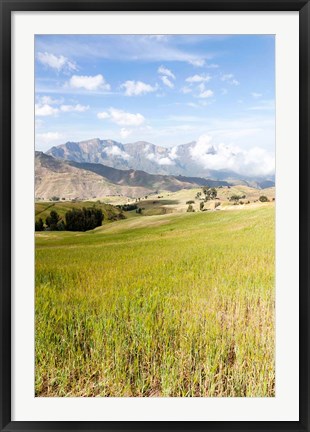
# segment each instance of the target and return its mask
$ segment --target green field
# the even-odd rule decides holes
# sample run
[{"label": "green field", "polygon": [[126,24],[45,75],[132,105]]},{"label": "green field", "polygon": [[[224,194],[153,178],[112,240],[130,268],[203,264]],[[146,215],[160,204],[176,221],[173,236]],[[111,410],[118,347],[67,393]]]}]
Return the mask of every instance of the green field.
[{"label": "green field", "polygon": [[36,396],[242,396],[259,397],[275,395],[274,272],[274,204],[267,204],[260,207],[222,211],[171,214],[136,217],[111,223],[85,233],[59,232],[41,232],[36,235]]}]

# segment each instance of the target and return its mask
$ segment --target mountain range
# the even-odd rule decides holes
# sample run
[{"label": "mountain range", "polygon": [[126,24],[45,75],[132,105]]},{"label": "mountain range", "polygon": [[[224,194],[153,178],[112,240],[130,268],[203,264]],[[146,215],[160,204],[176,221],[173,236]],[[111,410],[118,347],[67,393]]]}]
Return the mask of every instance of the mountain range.
[{"label": "mountain range", "polygon": [[[53,156],[58,159],[82,163],[86,162],[100,164],[122,170],[141,170],[151,174],[169,175],[178,176],[210,178],[217,180],[232,181],[241,180],[254,187],[268,187],[274,185],[274,177],[257,177],[240,175],[232,171],[209,169],[202,165],[200,158],[194,157],[196,142],[192,142],[168,148],[156,145],[143,141],[132,143],[123,144],[112,140],[102,140],[97,138],[79,142],[70,142],[54,147],[47,151],[47,154]],[[213,154],[217,151],[211,145],[207,152]]]},{"label": "mountain range", "polygon": [[182,189],[206,186],[227,186],[231,184],[242,184],[258,188],[264,188],[274,186],[274,178],[258,178],[244,177],[232,172],[203,169],[191,156],[194,143],[190,143],[171,148],[167,148],[140,141],[135,143],[123,144],[110,140],[95,139],[78,142],[69,142],[52,148],[45,153],[41,152],[35,152],[35,193],[37,198],[44,199],[49,199],[54,196],[67,199],[77,198],[82,199],[99,198],[111,195],[118,195],[136,198],[152,193],[157,193],[161,190],[176,191]]}]

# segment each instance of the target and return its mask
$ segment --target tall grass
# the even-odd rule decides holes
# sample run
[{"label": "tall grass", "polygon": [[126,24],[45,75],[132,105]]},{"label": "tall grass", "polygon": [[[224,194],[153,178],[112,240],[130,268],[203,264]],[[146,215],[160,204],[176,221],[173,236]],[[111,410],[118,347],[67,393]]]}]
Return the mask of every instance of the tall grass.
[{"label": "tall grass", "polygon": [[254,210],[157,216],[120,221],[88,233],[45,233],[37,235],[36,259],[36,396],[45,396],[275,396],[274,338],[274,209],[270,205]]}]

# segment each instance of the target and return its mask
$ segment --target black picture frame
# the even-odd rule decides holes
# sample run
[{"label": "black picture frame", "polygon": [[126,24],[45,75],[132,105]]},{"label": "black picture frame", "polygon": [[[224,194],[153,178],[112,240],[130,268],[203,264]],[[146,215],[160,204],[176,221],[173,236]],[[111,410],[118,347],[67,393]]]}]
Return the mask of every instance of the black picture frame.
[{"label": "black picture frame", "polygon": [[[69,430],[98,431],[110,431],[114,430],[125,431],[147,430],[159,431],[178,430],[233,431],[283,431],[310,431],[309,414],[309,294],[309,274],[308,270],[309,260],[309,210],[309,127],[310,123],[309,110],[309,46],[310,8],[308,0],[194,0],[190,2],[182,0],[159,0],[155,1],[137,0],[94,0],[90,1],[80,0],[69,1],[21,0],[17,1],[0,0],[1,38],[1,63],[0,68],[1,80],[1,104],[0,129],[1,133],[0,152],[1,173],[0,188],[0,238],[1,242],[0,257],[0,273],[1,277],[0,304],[1,311],[0,330],[0,421],[1,431],[65,431]],[[11,421],[11,255],[11,104],[11,12],[16,11],[116,11],[180,11],[184,13],[191,11],[299,11],[299,63],[300,73],[299,108],[300,194],[299,206],[300,218],[299,242],[300,246],[299,329],[299,371],[299,421],[293,422],[276,421],[230,422],[217,421],[213,422],[162,422],[136,422],[60,421]]]}]

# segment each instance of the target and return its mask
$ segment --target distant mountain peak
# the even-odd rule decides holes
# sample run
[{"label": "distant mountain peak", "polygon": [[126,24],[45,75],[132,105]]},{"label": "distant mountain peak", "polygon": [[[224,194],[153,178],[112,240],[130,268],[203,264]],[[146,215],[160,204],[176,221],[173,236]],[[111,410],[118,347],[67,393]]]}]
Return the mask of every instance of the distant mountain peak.
[{"label": "distant mountain peak", "polygon": [[215,146],[209,144],[204,150],[199,142],[194,141],[184,144],[167,147],[156,145],[146,141],[138,141],[124,144],[110,139],[102,140],[98,138],[94,138],[78,142],[68,142],[64,144],[52,147],[47,153],[58,159],[81,163],[99,163],[114,168],[124,170],[141,170],[151,174],[168,175],[178,175],[190,177],[196,176],[198,177],[213,178],[219,180],[246,180],[250,185],[253,180],[255,183],[274,182],[274,178],[243,176],[235,172],[222,169],[214,170],[208,162],[208,156],[216,155],[218,150]]}]

